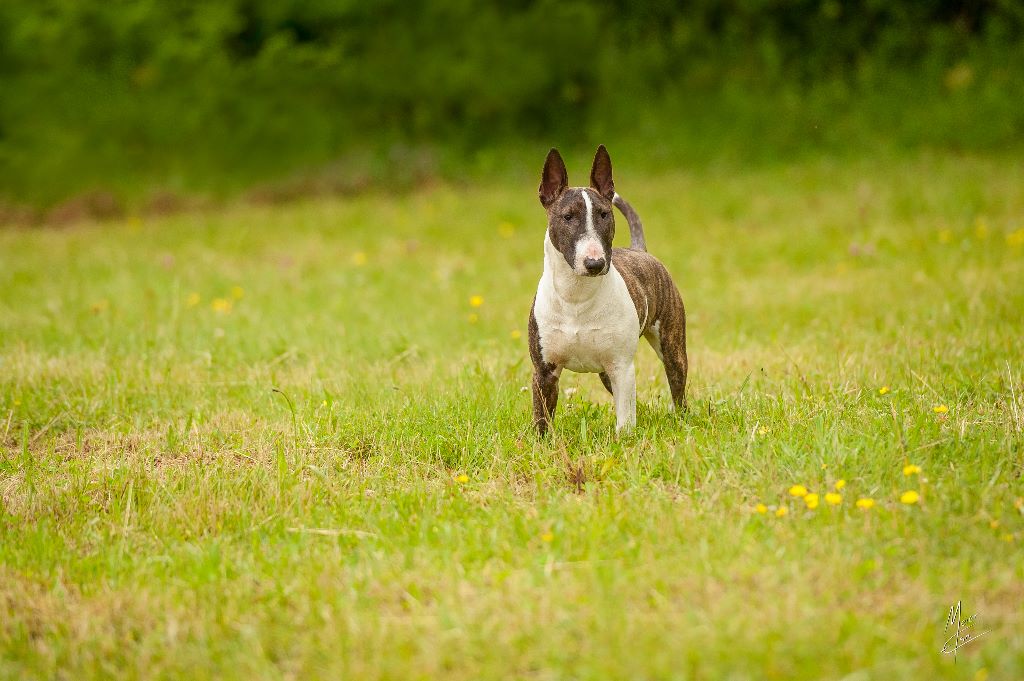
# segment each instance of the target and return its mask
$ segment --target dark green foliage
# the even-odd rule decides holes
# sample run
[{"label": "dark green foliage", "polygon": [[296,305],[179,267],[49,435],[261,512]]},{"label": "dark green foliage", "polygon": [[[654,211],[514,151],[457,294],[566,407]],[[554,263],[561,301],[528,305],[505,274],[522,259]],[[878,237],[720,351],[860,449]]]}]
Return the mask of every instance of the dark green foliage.
[{"label": "dark green foliage", "polygon": [[[672,131],[673,143],[694,153],[709,131],[699,129],[699,116],[739,115],[751,120],[751,132],[733,130],[720,119],[710,138],[733,141],[739,149],[760,143],[771,111],[795,110],[805,118],[860,106],[859,93],[884,93],[863,128],[883,123],[883,131],[913,143],[1002,144],[1022,133],[1021,115],[1024,9],[1013,1],[759,0],[597,3],[547,0],[479,3],[466,0],[357,2],[238,0],[202,3],[150,0],[4,0],[0,12],[0,195],[42,202],[89,186],[139,184],[233,187],[354,152],[424,144],[463,150],[527,139],[576,141],[632,126],[639,120],[668,133],[676,121],[698,119],[688,138]],[[938,109],[936,122],[919,111],[909,112],[920,125],[884,123],[916,100]],[[800,124],[768,147],[786,149],[806,129]]]}]

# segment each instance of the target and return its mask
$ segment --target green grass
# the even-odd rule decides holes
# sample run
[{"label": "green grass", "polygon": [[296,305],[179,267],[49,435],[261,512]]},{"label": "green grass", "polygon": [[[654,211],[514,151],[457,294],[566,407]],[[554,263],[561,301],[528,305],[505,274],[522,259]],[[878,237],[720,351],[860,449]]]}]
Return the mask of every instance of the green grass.
[{"label": "green grass", "polygon": [[[653,351],[643,346],[638,359],[639,428],[617,441],[611,405],[595,376],[567,374],[553,438],[541,443],[531,434],[525,321],[541,264],[543,221],[532,177],[518,186],[440,187],[403,196],[374,195],[55,229],[0,230],[0,678],[611,678],[776,679],[1021,678],[1024,674],[1024,516],[1014,505],[1024,494],[1024,168],[1018,158],[935,153],[646,175],[641,167],[617,166],[617,185],[643,215],[651,248],[673,272],[689,311],[690,411],[681,418],[668,410],[667,388]],[[947,610],[957,599],[987,634],[952,658],[939,654]],[[838,478],[846,481],[841,504],[809,510],[786,490],[798,482],[823,496]],[[790,509],[786,517],[756,513],[758,503]],[[570,179],[583,178],[584,158],[570,159]],[[920,504],[900,504],[905,490],[920,491]],[[853,507],[860,496],[877,500],[868,512]]]}]

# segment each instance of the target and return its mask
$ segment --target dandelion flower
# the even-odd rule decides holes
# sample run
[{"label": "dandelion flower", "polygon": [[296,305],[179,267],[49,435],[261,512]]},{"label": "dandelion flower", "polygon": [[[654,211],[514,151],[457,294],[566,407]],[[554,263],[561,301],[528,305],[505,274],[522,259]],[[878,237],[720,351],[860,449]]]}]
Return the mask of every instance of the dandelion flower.
[{"label": "dandelion flower", "polygon": [[1002,540],[1009,543],[1014,541],[1015,540],[1015,536],[1010,533],[1006,533],[1002,535]]},{"label": "dandelion flower", "polygon": [[976,237],[981,240],[987,239],[989,232],[989,227],[985,218],[980,216],[974,221],[974,232]]},{"label": "dandelion flower", "polygon": [[933,407],[933,411],[938,414],[943,414],[948,412],[949,408],[945,404],[941,404]]},{"label": "dandelion flower", "polygon": [[875,505],[875,501],[871,498],[861,498],[856,501],[856,507],[865,510],[871,509]]},{"label": "dandelion flower", "polygon": [[191,308],[197,306],[201,301],[201,297],[199,293],[195,292],[191,292],[186,299],[186,306]]},{"label": "dandelion flower", "polygon": [[362,251],[358,251],[352,254],[351,259],[352,264],[356,266],[362,266],[366,264],[368,260],[368,257],[366,253]]},{"label": "dandelion flower", "polygon": [[767,508],[763,503],[758,503],[755,507],[755,511],[759,514],[766,514],[768,509]]},{"label": "dandelion flower", "polygon": [[911,505],[918,502],[920,498],[919,492],[912,490],[903,492],[900,497],[900,502],[907,505]]},{"label": "dandelion flower", "polygon": [[244,289],[240,286],[236,286],[231,287],[230,294],[233,299],[238,300],[244,297]]},{"label": "dandelion flower", "polygon": [[455,480],[460,483],[467,483],[469,480],[469,476],[464,473],[463,473],[456,476]]},{"label": "dandelion flower", "polygon": [[517,340],[522,337],[521,336],[521,332],[517,329],[511,331],[511,335],[510,333],[512,339]]},{"label": "dandelion flower", "polygon": [[828,493],[825,495],[825,499],[828,504],[833,506],[838,505],[842,502],[842,495],[835,493]]},{"label": "dandelion flower", "polygon": [[838,479],[834,484],[834,489],[838,491],[843,489],[846,485],[846,481],[843,479]]},{"label": "dandelion flower", "polygon": [[762,436],[767,435],[769,431],[767,427],[766,426],[762,426],[757,430],[758,434]]},{"label": "dandelion flower", "polygon": [[553,533],[550,531],[545,531],[541,536],[542,542],[549,543],[553,541],[554,537]]},{"label": "dandelion flower", "polygon": [[788,513],[788,508],[784,506],[780,506],[775,512],[776,517],[785,517]]},{"label": "dandelion flower", "polygon": [[482,306],[484,302],[483,296],[478,295],[474,295],[469,298],[469,303],[471,307],[478,308]]},{"label": "dandelion flower", "polygon": [[989,524],[991,529],[996,529],[999,527],[1000,523],[998,519],[992,519]]},{"label": "dandelion flower", "polygon": [[804,496],[804,500],[807,508],[813,510],[817,508],[819,504],[819,496],[814,493],[810,493]]},{"label": "dandelion flower", "polygon": [[903,467],[903,476],[909,476],[921,473],[922,469],[918,466],[913,464],[908,464]]},{"label": "dandelion flower", "polygon": [[879,395],[883,395],[883,396],[889,393],[890,391],[890,387],[886,385],[879,388],[878,393]]},{"label": "dandelion flower", "polygon": [[1024,228],[1021,228],[1007,234],[1005,238],[1008,246],[1017,247],[1024,245]]},{"label": "dandelion flower", "polygon": [[216,312],[221,313],[227,313],[231,311],[232,307],[232,301],[225,298],[215,298],[211,303],[211,309]]},{"label": "dandelion flower", "polygon": [[806,487],[800,484],[792,486],[789,490],[789,495],[796,497],[805,497],[808,493]]}]

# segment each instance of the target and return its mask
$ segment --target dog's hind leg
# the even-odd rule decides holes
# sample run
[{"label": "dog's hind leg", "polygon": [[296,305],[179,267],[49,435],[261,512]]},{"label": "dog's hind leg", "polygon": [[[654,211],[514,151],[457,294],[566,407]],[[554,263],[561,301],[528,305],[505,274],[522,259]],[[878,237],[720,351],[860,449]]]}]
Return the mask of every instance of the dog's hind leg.
[{"label": "dog's hind leg", "polygon": [[688,360],[686,351],[685,328],[685,320],[681,315],[677,318],[671,318],[660,325],[659,334],[659,355],[663,362],[673,402],[676,408],[680,410],[685,410],[687,406],[685,392],[688,369]]},{"label": "dog's hind leg", "polygon": [[609,377],[606,372],[600,372],[599,376],[603,385],[610,394],[614,395],[613,388]]}]

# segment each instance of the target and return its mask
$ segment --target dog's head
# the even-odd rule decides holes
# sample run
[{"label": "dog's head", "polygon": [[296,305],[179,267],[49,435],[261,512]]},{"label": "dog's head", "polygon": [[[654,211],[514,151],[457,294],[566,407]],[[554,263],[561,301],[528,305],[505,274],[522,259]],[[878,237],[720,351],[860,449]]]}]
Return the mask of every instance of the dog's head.
[{"label": "dog's head", "polygon": [[610,157],[602,144],[597,150],[592,167],[590,187],[569,187],[566,167],[558,151],[553,148],[548,154],[544,165],[539,192],[540,201],[548,213],[548,238],[576,274],[582,276],[600,276],[608,273],[611,263],[612,245],[615,229],[612,201],[615,192]]}]

